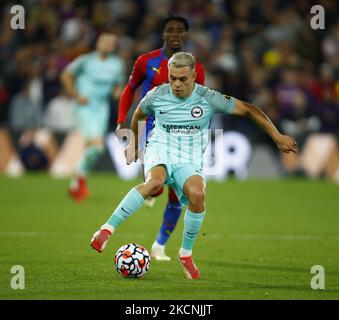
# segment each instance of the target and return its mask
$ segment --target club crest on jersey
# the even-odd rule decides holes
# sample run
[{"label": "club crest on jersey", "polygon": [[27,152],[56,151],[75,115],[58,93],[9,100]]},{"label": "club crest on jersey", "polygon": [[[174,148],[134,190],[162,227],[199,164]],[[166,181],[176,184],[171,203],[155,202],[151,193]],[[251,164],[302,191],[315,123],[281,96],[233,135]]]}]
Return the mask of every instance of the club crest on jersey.
[{"label": "club crest on jersey", "polygon": [[203,114],[203,110],[200,106],[196,106],[194,107],[193,107],[191,111],[191,115],[195,118],[201,118]]}]

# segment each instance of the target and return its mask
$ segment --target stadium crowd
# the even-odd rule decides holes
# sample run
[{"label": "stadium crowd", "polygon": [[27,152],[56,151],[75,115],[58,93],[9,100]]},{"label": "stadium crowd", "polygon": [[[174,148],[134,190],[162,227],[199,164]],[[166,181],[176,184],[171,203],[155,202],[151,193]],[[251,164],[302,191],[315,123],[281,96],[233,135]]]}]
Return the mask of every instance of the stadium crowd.
[{"label": "stadium crowd", "polygon": [[[334,0],[309,1],[267,0],[254,1],[248,0],[233,1],[219,0],[105,0],[98,1],[54,0],[27,0],[23,1],[2,1],[0,34],[0,126],[9,128],[17,136],[26,130],[45,127],[56,133],[66,133],[74,127],[71,99],[66,96],[62,89],[59,78],[60,73],[74,58],[93,49],[96,38],[103,31],[111,31],[119,36],[118,54],[126,61],[126,77],[130,73],[135,58],[140,54],[162,46],[160,21],[170,13],[186,17],[190,24],[190,39],[185,50],[193,53],[205,66],[207,86],[260,106],[282,131],[296,138],[301,150],[312,133],[329,134],[337,141],[339,134],[339,3]],[[232,117],[225,117],[219,120],[224,129],[235,129],[246,134],[252,141],[270,144],[270,140],[249,121]],[[10,9],[13,4],[21,4],[25,9],[25,30],[12,30],[10,23],[11,16]],[[312,30],[310,23],[312,16],[310,11],[313,4],[323,5],[325,12],[325,29]],[[285,170],[293,173],[300,169],[295,159],[288,158],[283,161]],[[117,113],[117,101],[112,101],[111,129],[114,130]]]}]

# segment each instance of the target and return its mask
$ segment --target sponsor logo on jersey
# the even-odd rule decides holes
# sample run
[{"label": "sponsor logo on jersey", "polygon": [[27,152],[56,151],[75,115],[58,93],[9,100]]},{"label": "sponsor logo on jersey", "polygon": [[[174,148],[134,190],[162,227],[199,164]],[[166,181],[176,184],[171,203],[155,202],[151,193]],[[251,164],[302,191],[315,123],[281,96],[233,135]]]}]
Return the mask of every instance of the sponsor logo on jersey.
[{"label": "sponsor logo on jersey", "polygon": [[159,75],[160,73],[160,67],[159,69],[155,67],[152,67],[152,70],[158,73]]},{"label": "sponsor logo on jersey", "polygon": [[192,134],[196,133],[200,131],[200,126],[190,125],[173,125],[163,124],[163,128],[169,133],[173,133],[188,134]]}]

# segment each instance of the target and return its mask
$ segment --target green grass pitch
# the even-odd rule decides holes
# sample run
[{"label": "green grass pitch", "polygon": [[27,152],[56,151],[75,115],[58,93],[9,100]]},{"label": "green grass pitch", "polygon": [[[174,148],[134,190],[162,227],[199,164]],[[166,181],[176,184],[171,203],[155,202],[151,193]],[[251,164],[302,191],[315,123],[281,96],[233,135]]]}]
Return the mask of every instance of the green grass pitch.
[{"label": "green grass pitch", "polygon": [[[167,252],[173,259],[169,262],[152,261],[150,271],[141,279],[123,279],[113,268],[113,258],[116,251],[121,245],[131,242],[139,243],[149,249],[157,234],[166,200],[165,195],[158,198],[153,209],[143,208],[122,225],[114,235],[103,253],[99,254],[90,248],[89,241],[94,231],[103,224],[128,190],[140,181],[123,182],[112,174],[94,174],[89,181],[92,196],[86,202],[79,204],[72,202],[66,195],[68,179],[54,179],[42,174],[15,179],[0,176],[0,299],[216,299],[339,299],[339,186],[322,181],[292,180],[272,180],[226,181],[222,183],[209,182],[207,186],[207,212],[201,232],[194,249],[195,260],[201,271],[202,277],[196,281],[186,280],[176,256],[180,244],[183,226],[182,217],[168,244]],[[25,272],[25,290],[13,290],[10,285],[13,275],[10,271],[13,265],[23,265]],[[313,290],[310,285],[313,275],[310,268],[314,265],[322,265],[325,270],[325,290]]]}]

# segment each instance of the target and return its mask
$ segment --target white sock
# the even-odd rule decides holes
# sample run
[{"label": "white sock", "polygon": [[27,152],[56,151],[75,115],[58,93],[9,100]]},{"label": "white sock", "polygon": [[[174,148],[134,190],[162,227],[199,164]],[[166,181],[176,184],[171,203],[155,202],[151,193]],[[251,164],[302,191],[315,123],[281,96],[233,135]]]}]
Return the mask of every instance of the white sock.
[{"label": "white sock", "polygon": [[79,180],[80,178],[85,179],[86,179],[86,176],[81,174],[82,173],[76,173],[76,174],[71,180],[70,185],[70,189],[73,190],[77,190],[79,187]]},{"label": "white sock", "polygon": [[78,185],[79,185],[77,177],[73,177],[71,180],[70,184],[70,188],[71,190],[75,190],[78,189]]},{"label": "white sock", "polygon": [[156,248],[164,250],[165,249],[165,245],[162,245],[157,242],[158,241],[155,241],[152,246],[154,248]]},{"label": "white sock", "polygon": [[107,224],[102,225],[100,229],[105,229],[111,232],[111,234],[113,234],[115,230],[115,228],[109,224],[105,223]]},{"label": "white sock", "polygon": [[192,250],[187,250],[183,248],[180,248],[179,252],[179,256],[182,257],[187,257],[192,255]]}]

